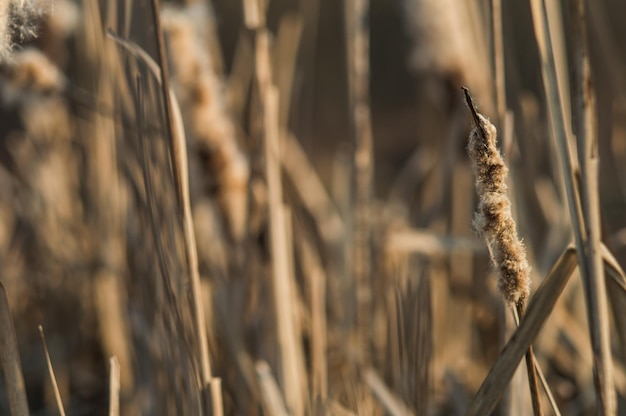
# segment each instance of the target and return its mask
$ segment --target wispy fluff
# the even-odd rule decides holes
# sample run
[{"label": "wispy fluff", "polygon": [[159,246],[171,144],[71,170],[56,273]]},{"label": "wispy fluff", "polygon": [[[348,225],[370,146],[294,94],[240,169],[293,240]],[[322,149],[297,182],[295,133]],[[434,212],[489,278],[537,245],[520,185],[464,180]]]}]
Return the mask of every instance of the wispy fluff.
[{"label": "wispy fluff", "polygon": [[51,8],[51,2],[44,0],[0,0],[0,60],[5,61],[10,58],[11,53],[16,43],[20,43],[36,37],[39,19],[43,15],[49,12]]}]

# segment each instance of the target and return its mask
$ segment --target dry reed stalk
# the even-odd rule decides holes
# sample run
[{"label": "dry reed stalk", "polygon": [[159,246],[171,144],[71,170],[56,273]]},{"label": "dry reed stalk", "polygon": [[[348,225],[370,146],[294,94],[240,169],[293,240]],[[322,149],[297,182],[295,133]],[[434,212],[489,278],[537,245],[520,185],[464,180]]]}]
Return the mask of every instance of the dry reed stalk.
[{"label": "dry reed stalk", "polygon": [[[121,387],[124,397],[131,397],[136,382],[133,368],[131,332],[125,309],[128,302],[123,281],[125,262],[126,241],[123,237],[125,232],[126,197],[118,169],[117,125],[118,117],[110,117],[97,111],[89,114],[88,120],[78,123],[79,136],[87,138],[85,144],[88,161],[86,181],[88,189],[89,219],[93,231],[97,236],[97,246],[94,260],[97,265],[92,286],[95,308],[98,318],[98,330],[106,356],[115,355],[125,375]],[[109,108],[114,108],[123,101],[118,97],[129,88],[117,88],[126,82],[119,55],[114,45],[105,39],[101,11],[96,1],[85,1],[84,6],[85,23],[79,36],[89,70],[81,74],[79,81],[97,96],[99,104]],[[131,412],[132,403],[125,403],[124,411]],[[116,15],[116,9],[109,10],[109,16]]]},{"label": "dry reed stalk", "polygon": [[349,274],[352,278],[356,297],[356,322],[361,342],[366,342],[370,319],[371,297],[370,282],[372,270],[371,227],[372,216],[371,209],[373,188],[374,168],[373,137],[371,119],[369,84],[369,63],[370,59],[369,42],[369,0],[344,0],[345,34],[347,55],[348,85],[348,98],[351,130],[354,151],[351,177],[354,185],[351,202],[354,217],[350,237],[353,260]]},{"label": "dry reed stalk", "polygon": [[4,379],[4,383],[9,404],[9,408],[11,416],[29,416],[28,402],[26,394],[16,336],[7,296],[4,285],[0,280],[0,364]]},{"label": "dry reed stalk", "polygon": [[280,22],[276,38],[273,67],[277,69],[275,76],[277,86],[280,92],[280,102],[284,104],[280,106],[279,124],[282,131],[287,131],[291,107],[292,109],[291,101],[298,57],[298,52],[300,48],[300,41],[303,29],[303,20],[299,14],[294,14],[283,17]]},{"label": "dry reed stalk", "polygon": [[603,258],[605,263],[606,271],[608,292],[610,299],[615,323],[619,337],[622,357],[622,362],[626,362],[626,275],[617,261],[603,243],[601,246]]},{"label": "dry reed stalk", "polygon": [[[432,373],[434,353],[433,348],[435,331],[433,327],[433,313],[431,283],[435,268],[430,266],[438,260],[429,258],[425,263],[419,256],[400,254],[395,261],[397,264],[391,272],[395,289],[392,296],[388,295],[386,300],[389,324],[388,335],[388,354],[392,357],[391,363],[386,365],[387,371],[391,372],[390,386],[404,403],[408,404],[413,413],[420,414],[428,413],[431,402]],[[464,321],[460,320],[458,326],[462,326]],[[447,305],[448,312],[453,310]]]},{"label": "dry reed stalk", "polygon": [[110,367],[109,386],[109,416],[119,416],[120,412],[119,393],[120,395],[120,365],[118,360],[116,356],[112,356],[109,360]]},{"label": "dry reed stalk", "polygon": [[[190,143],[206,160],[201,162],[201,169],[208,171],[208,177],[214,177],[218,191],[218,201],[229,226],[229,233],[235,242],[240,242],[244,239],[247,226],[248,204],[248,186],[250,171],[247,159],[236,142],[236,129],[227,112],[222,90],[222,83],[215,71],[211,56],[206,51],[202,43],[203,39],[192,14],[199,12],[195,8],[182,10],[166,9],[163,14],[163,27],[168,36],[170,60],[172,64],[174,87],[180,102]],[[204,192],[207,187],[204,183],[199,192]]]},{"label": "dry reed stalk", "polygon": [[264,106],[266,129],[265,139],[266,173],[268,185],[269,208],[271,235],[274,303],[276,308],[278,339],[282,359],[281,368],[281,379],[288,407],[294,414],[299,415],[303,414],[305,407],[304,390],[307,382],[302,376],[304,368],[302,354],[299,348],[297,327],[295,319],[296,309],[292,276],[290,272],[290,248],[287,240],[286,209],[282,202],[282,187],[280,183],[280,169],[278,139],[277,128],[278,114],[278,91],[272,86],[266,93]]},{"label": "dry reed stalk", "polygon": [[328,384],[327,343],[326,289],[327,276],[318,254],[313,248],[308,235],[305,234],[296,239],[296,246],[299,252],[303,271],[307,284],[311,314],[310,332],[311,366],[311,389],[312,397],[326,401],[328,394]]},{"label": "dry reed stalk", "polygon": [[594,353],[596,388],[600,390],[600,405],[605,415],[616,415],[617,407],[613,378],[613,369],[604,264],[601,251],[601,232],[599,186],[599,157],[598,152],[595,98],[591,73],[587,34],[585,2],[581,0],[572,0],[573,15],[575,68],[575,78],[574,82],[576,95],[574,109],[575,133],[577,137],[578,153],[580,164],[580,195],[583,215],[585,254],[588,259],[588,276],[584,280],[589,322],[589,327]]},{"label": "dry reed stalk", "polygon": [[255,59],[256,81],[258,88],[260,101],[259,105],[263,120],[263,128],[265,167],[265,175],[267,184],[270,237],[270,242],[272,261],[272,280],[280,366],[279,378],[287,407],[292,414],[297,416],[304,414],[306,407],[306,396],[307,386],[304,361],[300,347],[298,327],[296,320],[297,307],[295,301],[295,290],[293,276],[289,273],[292,262],[292,247],[289,247],[286,208],[283,203],[283,195],[280,164],[281,157],[279,115],[279,92],[273,81],[269,32],[264,26],[264,1],[258,0],[256,5],[244,1],[245,11],[245,19],[249,28],[255,30]]},{"label": "dry reed stalk", "polygon": [[[508,170],[496,145],[497,135],[495,127],[483,116],[477,113],[467,89],[464,89],[466,101],[474,120],[475,126],[470,135],[468,151],[473,167],[479,201],[478,212],[474,220],[474,227],[479,234],[486,238],[494,266],[498,269],[500,274],[498,286],[502,295],[507,303],[515,306],[521,320],[525,313],[526,303],[530,293],[530,267],[526,258],[525,248],[517,234],[516,224],[511,214],[511,205],[507,192],[506,182]],[[529,347],[526,357],[526,362],[534,414],[537,416],[542,414],[535,368],[536,366],[532,348]]]},{"label": "dry reed stalk", "polygon": [[[536,374],[538,378],[541,383],[549,403],[555,416],[561,416],[556,400],[552,391],[538,362],[534,361]],[[513,315],[513,319],[515,323],[515,328],[519,327],[520,319],[519,314],[515,313]],[[554,311],[553,310],[553,315],[556,315]]]},{"label": "dry reed stalk", "polygon": [[553,309],[555,304],[573,272],[576,266],[576,253],[574,248],[568,247],[562,254],[536,291],[527,308],[524,318],[505,346],[474,397],[466,413],[468,416],[489,414],[492,412],[511,379],[519,363]]},{"label": "dry reed stalk", "polygon": [[[541,0],[530,0],[533,22],[542,64],[542,74],[552,132],[557,144],[562,174],[565,184],[565,190],[577,249],[578,259],[585,290],[590,335],[594,356],[594,376],[599,402],[600,412],[607,415],[615,414],[616,405],[612,374],[612,360],[610,352],[610,338],[608,332],[608,316],[605,285],[601,264],[598,259],[599,223],[599,204],[597,193],[597,163],[595,152],[595,130],[591,104],[592,92],[589,83],[590,76],[586,59],[584,35],[579,35],[576,47],[579,48],[577,63],[580,78],[576,81],[581,99],[577,100],[578,125],[577,130],[579,147],[584,153],[579,155],[580,164],[585,166],[582,172],[573,158],[569,143],[571,135],[568,131],[568,113],[565,109],[567,104],[562,98],[562,91],[555,56],[555,43],[549,22],[546,2]],[[577,178],[580,174],[580,188]]]},{"label": "dry reed stalk", "polygon": [[120,277],[106,270],[100,270],[95,277],[93,290],[95,301],[95,308],[99,317],[99,331],[105,351],[115,354],[116,360],[120,368],[124,370],[125,377],[122,381],[121,387],[123,394],[130,394],[135,383],[134,378],[130,343],[129,337],[130,331],[126,317],[125,306],[127,304]]},{"label": "dry reed stalk", "polygon": [[58,411],[61,416],[65,416],[65,412],[61,396],[56,379],[49,352],[44,332],[42,325],[39,325],[38,328],[44,352],[46,359],[47,366],[56,402]]},{"label": "dry reed stalk", "polygon": [[345,232],[345,226],[335,204],[326,189],[313,165],[296,137],[291,134],[283,134],[280,145],[285,149],[281,153],[281,163],[287,174],[287,178],[291,181],[298,196],[315,220],[322,237],[329,248],[334,248],[340,245]]},{"label": "dry reed stalk", "polygon": [[[185,137],[182,125],[182,119],[179,112],[175,112],[170,85],[169,70],[166,57],[158,0],[151,0],[152,21],[154,25],[157,39],[158,50],[157,61],[160,69],[161,77],[162,97],[165,109],[165,119],[171,145],[171,156],[179,205],[182,211],[182,218],[187,266],[191,285],[191,296],[193,303],[193,311],[198,358],[201,365],[202,389],[205,399],[217,389],[209,389],[212,378],[208,347],[207,328],[202,300],[200,280],[198,269],[198,260],[189,193],[188,162]],[[214,415],[223,415],[223,409],[217,406],[222,402],[221,397],[212,397],[211,403]]]},{"label": "dry reed stalk", "polygon": [[246,33],[240,33],[235,50],[231,65],[231,69],[226,84],[226,106],[233,119],[239,121],[243,120],[246,107],[248,92],[254,76],[254,56],[253,52],[252,41]]},{"label": "dry reed stalk", "polygon": [[406,404],[390,390],[374,369],[369,368],[364,371],[363,376],[367,384],[372,390],[374,394],[381,403],[389,415],[394,416],[409,416],[413,414]]},{"label": "dry reed stalk", "polygon": [[286,409],[285,405],[281,396],[279,387],[271,372],[269,365],[264,361],[260,361],[255,366],[257,377],[261,388],[264,413],[268,415],[285,416],[290,414]]}]

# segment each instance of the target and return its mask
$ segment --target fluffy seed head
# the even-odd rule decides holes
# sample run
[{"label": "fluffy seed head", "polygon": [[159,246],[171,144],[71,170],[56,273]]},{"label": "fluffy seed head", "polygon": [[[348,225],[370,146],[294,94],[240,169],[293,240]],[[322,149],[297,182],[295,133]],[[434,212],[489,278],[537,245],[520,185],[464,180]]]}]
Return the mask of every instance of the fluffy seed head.
[{"label": "fluffy seed head", "polygon": [[508,170],[500,153],[496,146],[497,134],[496,128],[483,116],[475,112],[471,100],[467,99],[474,116],[476,124],[469,137],[468,151],[472,164],[479,201],[479,205],[473,224],[476,231],[485,238],[491,248],[492,262],[499,272],[499,289],[506,301],[514,304],[529,297],[530,290],[530,268],[526,258],[525,247],[517,236],[516,224],[511,213],[511,204],[507,194],[506,181]]}]

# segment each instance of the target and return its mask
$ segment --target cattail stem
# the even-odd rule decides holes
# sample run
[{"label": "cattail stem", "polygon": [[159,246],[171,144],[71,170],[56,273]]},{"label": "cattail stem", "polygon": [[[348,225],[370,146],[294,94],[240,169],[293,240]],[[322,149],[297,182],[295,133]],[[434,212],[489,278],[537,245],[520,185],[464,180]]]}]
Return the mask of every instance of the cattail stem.
[{"label": "cattail stem", "polygon": [[[533,411],[534,415],[541,415],[543,414],[540,401],[537,372],[536,369],[537,365],[532,345],[530,345],[526,353],[525,358],[527,371]],[[516,308],[520,321],[525,314],[526,306],[526,300],[522,298],[516,305]]]}]

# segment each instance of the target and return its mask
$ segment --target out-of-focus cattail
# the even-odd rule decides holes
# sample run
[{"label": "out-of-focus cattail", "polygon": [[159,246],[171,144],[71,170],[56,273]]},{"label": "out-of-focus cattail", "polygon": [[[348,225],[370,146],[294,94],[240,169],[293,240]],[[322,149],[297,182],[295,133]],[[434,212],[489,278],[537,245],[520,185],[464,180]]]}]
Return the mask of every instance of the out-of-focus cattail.
[{"label": "out-of-focus cattail", "polygon": [[5,61],[9,59],[14,45],[14,40],[23,41],[36,37],[36,31],[38,23],[38,19],[44,14],[48,12],[51,3],[43,0],[0,0],[0,61]]},{"label": "out-of-focus cattail", "polygon": [[491,113],[493,105],[491,101],[492,81],[488,45],[488,25],[484,22],[477,2],[470,0],[404,0],[406,11],[408,30],[414,42],[411,64],[417,70],[441,75],[453,83],[455,90],[462,85],[467,85],[473,90],[479,92],[487,114]]},{"label": "out-of-focus cattail", "polygon": [[[204,159],[202,168],[212,175],[218,189],[218,199],[224,215],[228,222],[231,235],[236,242],[243,238],[246,228],[249,169],[248,161],[238,146],[234,126],[226,111],[222,83],[213,68],[207,46],[203,44],[202,30],[196,26],[197,19],[192,18],[192,13],[198,13],[198,5],[194,5],[192,10],[176,10],[168,9],[163,12],[163,27],[168,35],[170,56],[173,72],[173,84],[180,103],[191,146]],[[210,21],[207,14],[205,21]]]},{"label": "out-of-focus cattail", "polygon": [[473,224],[476,231],[486,238],[491,250],[492,261],[500,272],[499,288],[506,301],[515,304],[528,298],[530,291],[530,269],[526,256],[525,247],[517,235],[516,224],[511,214],[511,205],[507,192],[506,178],[508,173],[508,169],[496,145],[497,133],[495,126],[475,110],[467,89],[465,89],[466,99],[474,118],[475,127],[472,131],[469,138],[468,150],[476,180],[476,186],[479,197],[479,206]]},{"label": "out-of-focus cattail", "polygon": [[14,55],[9,63],[3,66],[2,70],[6,76],[6,82],[2,97],[7,104],[19,99],[23,99],[22,94],[29,92],[44,93],[61,92],[66,85],[66,81],[64,76],[57,66],[52,62],[39,50],[32,48],[25,48]]}]

